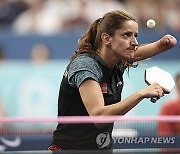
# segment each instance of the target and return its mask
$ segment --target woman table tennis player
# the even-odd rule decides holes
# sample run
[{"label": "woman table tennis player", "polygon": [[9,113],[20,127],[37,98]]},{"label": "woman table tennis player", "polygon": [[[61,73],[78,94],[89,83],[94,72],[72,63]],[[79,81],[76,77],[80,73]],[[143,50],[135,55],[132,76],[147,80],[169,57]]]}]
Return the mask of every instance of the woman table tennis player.
[{"label": "woman table tennis player", "polygon": [[[122,11],[113,11],[104,15],[104,17],[95,20],[89,29],[79,41],[77,49],[65,71],[60,88],[58,102],[58,116],[100,116],[123,115],[136,106],[139,102],[145,98],[150,98],[155,96],[159,98],[163,96],[163,89],[155,83],[150,85],[126,98],[121,101],[121,94],[123,86],[123,72],[133,66],[133,62],[142,60],[159,54],[175,46],[177,42],[175,38],[170,35],[166,35],[159,40],[155,42],[141,46],[137,43],[138,29],[138,24],[135,18],[129,14]],[[52,151],[63,150],[95,150],[112,149],[112,135],[113,123],[109,124],[91,123],[93,124],[59,124],[53,134],[53,140],[51,145],[48,149]]]}]

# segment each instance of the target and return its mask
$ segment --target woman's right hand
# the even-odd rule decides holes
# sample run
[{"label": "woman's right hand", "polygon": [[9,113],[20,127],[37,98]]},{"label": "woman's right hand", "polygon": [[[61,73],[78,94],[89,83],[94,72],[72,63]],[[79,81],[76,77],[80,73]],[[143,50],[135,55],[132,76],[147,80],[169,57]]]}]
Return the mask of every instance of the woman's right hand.
[{"label": "woman's right hand", "polygon": [[150,85],[140,91],[142,94],[144,98],[146,98],[157,97],[158,99],[162,97],[163,95],[164,97],[165,90],[167,94],[167,90],[162,88],[163,87],[161,87],[156,83],[154,83]]}]

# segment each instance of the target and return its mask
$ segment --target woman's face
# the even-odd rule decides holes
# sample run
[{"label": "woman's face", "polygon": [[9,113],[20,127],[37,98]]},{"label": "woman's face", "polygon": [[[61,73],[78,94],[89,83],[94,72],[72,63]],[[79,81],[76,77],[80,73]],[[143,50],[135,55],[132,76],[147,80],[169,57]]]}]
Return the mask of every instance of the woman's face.
[{"label": "woman's face", "polygon": [[121,29],[116,30],[112,38],[111,36],[110,43],[111,41],[110,46],[111,50],[116,57],[120,60],[128,61],[129,60],[134,58],[134,54],[137,47],[138,43],[136,38],[138,34],[138,25],[135,21],[131,20],[127,21],[125,21]]}]

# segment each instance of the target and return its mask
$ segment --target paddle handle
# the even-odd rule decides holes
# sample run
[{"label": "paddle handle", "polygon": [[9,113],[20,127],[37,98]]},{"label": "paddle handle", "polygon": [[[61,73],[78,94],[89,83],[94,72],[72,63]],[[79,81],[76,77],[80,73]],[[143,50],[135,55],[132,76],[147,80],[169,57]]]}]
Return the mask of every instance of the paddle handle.
[{"label": "paddle handle", "polygon": [[151,97],[150,101],[153,103],[157,103],[156,102],[158,99],[158,97]]}]

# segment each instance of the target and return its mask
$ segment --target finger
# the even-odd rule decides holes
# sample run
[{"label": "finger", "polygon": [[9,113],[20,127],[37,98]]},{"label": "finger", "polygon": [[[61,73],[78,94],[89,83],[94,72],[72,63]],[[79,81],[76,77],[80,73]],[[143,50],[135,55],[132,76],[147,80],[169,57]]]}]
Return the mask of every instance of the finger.
[{"label": "finger", "polygon": [[156,87],[157,91],[157,96],[159,100],[163,95],[164,91],[163,92],[162,86],[161,88],[158,84]]},{"label": "finger", "polygon": [[169,94],[171,92],[167,89],[162,87],[162,89],[165,94]]},{"label": "finger", "polygon": [[160,99],[162,96],[161,92],[158,92],[157,98]]}]

